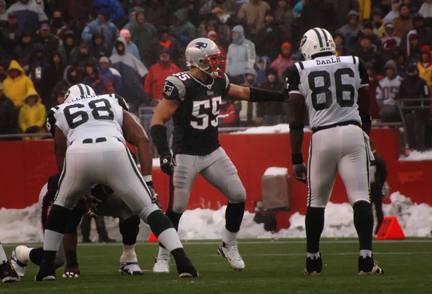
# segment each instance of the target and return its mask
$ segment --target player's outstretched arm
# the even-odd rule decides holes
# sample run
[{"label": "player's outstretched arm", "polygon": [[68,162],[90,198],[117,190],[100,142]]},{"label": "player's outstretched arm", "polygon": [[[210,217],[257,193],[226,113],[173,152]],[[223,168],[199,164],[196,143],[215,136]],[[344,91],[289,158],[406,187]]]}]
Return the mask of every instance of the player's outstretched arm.
[{"label": "player's outstretched arm", "polygon": [[180,100],[170,100],[164,98],[158,105],[151,121],[151,136],[154,144],[159,153],[160,157],[161,170],[165,173],[169,175],[173,174],[175,164],[175,160],[172,156],[168,145],[167,134],[167,130],[164,124],[172,117],[178,108],[180,104]]},{"label": "player's outstretched arm", "polygon": [[292,154],[293,172],[294,178],[302,182],[306,183],[307,168],[303,161],[302,153],[301,151],[303,139],[303,135],[304,121],[306,110],[305,100],[303,96],[295,93],[291,93],[289,99],[290,125],[290,142]]},{"label": "player's outstretched arm", "polygon": [[285,101],[286,99],[284,92],[274,92],[256,88],[252,88],[237,85],[233,84],[230,84],[230,88],[228,92],[228,95],[227,99],[238,100],[246,100],[252,102],[280,101]]},{"label": "player's outstretched arm", "polygon": [[55,152],[56,159],[57,165],[59,172],[62,172],[67,148],[67,140],[65,136],[59,127],[55,126],[56,129],[54,138]]},{"label": "player's outstretched arm", "polygon": [[371,128],[371,124],[370,103],[370,97],[368,85],[363,87],[361,87],[358,91],[358,100],[359,114],[361,118],[362,122],[362,128],[365,133],[369,136],[370,134]]},{"label": "player's outstretched arm", "polygon": [[145,131],[141,125],[137,121],[132,114],[124,110],[123,111],[123,124],[122,128],[124,136],[127,142],[137,147],[138,158],[141,165],[141,171],[144,176],[148,176],[152,174],[152,153],[151,144],[147,135]]}]

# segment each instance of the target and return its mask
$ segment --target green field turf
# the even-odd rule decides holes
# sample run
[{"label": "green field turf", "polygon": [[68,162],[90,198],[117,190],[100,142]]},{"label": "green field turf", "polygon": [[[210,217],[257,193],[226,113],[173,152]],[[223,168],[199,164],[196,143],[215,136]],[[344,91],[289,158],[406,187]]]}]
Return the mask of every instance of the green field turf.
[{"label": "green field turf", "polygon": [[[24,293],[29,294],[41,293],[87,294],[96,293],[101,294],[176,293],[347,293],[351,294],[362,293],[432,293],[431,261],[432,257],[432,241],[427,239],[413,239],[401,241],[382,241],[374,243],[375,257],[385,272],[385,276],[357,276],[358,245],[354,239],[326,239],[322,241],[321,250],[324,264],[322,276],[303,276],[303,269],[305,265],[305,240],[283,240],[241,240],[239,248],[247,267],[241,272],[236,272],[230,269],[225,259],[217,255],[216,250],[218,242],[210,241],[184,242],[186,250],[200,273],[199,278],[189,279],[178,279],[174,261],[171,260],[171,274],[152,274],[151,269],[158,250],[157,244],[139,243],[136,249],[142,270],[150,270],[142,276],[122,276],[118,271],[118,263],[122,250],[121,244],[79,244],[78,252],[81,274],[80,278],[62,278],[63,268],[57,270],[57,280],[53,282],[33,282],[38,267],[29,264],[25,277],[18,283],[0,284],[0,294]],[[15,245],[7,244],[5,248],[9,256]]]}]

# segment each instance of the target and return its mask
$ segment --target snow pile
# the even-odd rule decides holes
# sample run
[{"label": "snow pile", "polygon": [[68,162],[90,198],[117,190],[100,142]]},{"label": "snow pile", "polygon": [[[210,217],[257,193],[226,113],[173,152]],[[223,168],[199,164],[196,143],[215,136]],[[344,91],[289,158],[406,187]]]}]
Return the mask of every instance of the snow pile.
[{"label": "snow pile", "polygon": [[432,160],[432,151],[420,151],[414,150],[410,152],[408,156],[403,156],[405,155],[400,156],[399,161],[423,161]]},{"label": "snow pile", "polygon": [[[0,220],[1,242],[8,243],[43,242],[38,203],[32,206],[24,209],[0,209]],[[430,237],[432,229],[432,209],[429,205],[413,203],[410,198],[405,197],[397,191],[390,196],[391,204],[383,206],[384,214],[397,216],[399,222],[403,229],[406,236],[425,237]],[[205,209],[188,210],[182,216],[179,227],[180,238],[184,240],[199,239],[220,239],[222,230],[225,224],[225,215],[226,205],[216,211]],[[258,224],[253,221],[255,213],[245,212],[244,218],[238,238],[305,238],[305,216],[296,212],[290,218],[290,228],[281,230],[276,233],[264,231],[264,224]],[[326,208],[325,221],[325,226],[322,237],[357,237],[353,222],[353,213],[352,208],[348,203],[336,204],[330,202]],[[118,219],[106,218],[106,224],[110,237],[118,240],[122,240],[118,228]],[[148,226],[141,222],[138,240],[143,241],[147,240],[150,233]],[[91,239],[96,242],[98,238],[94,223],[92,223]]]}]

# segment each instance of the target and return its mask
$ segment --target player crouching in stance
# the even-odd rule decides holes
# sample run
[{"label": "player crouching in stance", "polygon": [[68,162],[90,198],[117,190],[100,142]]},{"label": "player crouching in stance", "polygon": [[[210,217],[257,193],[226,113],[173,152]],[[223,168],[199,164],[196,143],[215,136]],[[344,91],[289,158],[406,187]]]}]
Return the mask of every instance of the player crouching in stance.
[{"label": "player crouching in stance", "polygon": [[[234,270],[243,270],[245,265],[237,247],[237,235],[241,225],[245,208],[246,192],[241,182],[235,167],[219,143],[218,136],[218,116],[223,98],[248,100],[253,102],[264,101],[285,101],[284,94],[230,84],[228,77],[224,72],[225,63],[218,47],[214,42],[206,38],[199,38],[189,42],[185,52],[186,60],[190,71],[178,73],[166,78],[162,101],[158,104],[151,122],[151,136],[160,156],[161,170],[171,176],[170,205],[166,213],[177,230],[181,216],[187,206],[191,190],[196,177],[199,173],[228,199],[225,218],[226,222],[222,235],[222,241],[216,251],[225,258]],[[154,272],[169,273],[169,251],[160,245],[158,256],[153,269]],[[174,128],[173,156],[168,145],[166,129],[164,124],[173,116]]]},{"label": "player crouching in stance", "polygon": [[[373,259],[372,250],[373,217],[369,194],[369,162],[372,157],[369,146],[369,136],[371,125],[369,106],[368,74],[363,63],[358,57],[350,56],[335,57],[335,43],[330,33],[322,28],[315,28],[306,32],[301,40],[300,49],[305,61],[297,62],[289,68],[286,74],[286,88],[289,93],[290,125],[290,136],[294,178],[308,184],[308,207],[305,220],[307,241],[307,254],[305,274],[320,275],[322,268],[322,261],[319,246],[320,238],[324,225],[324,211],[330,197],[337,172],[339,173],[344,183],[348,197],[354,212],[354,224],[359,238],[360,254],[358,261],[358,274],[363,275],[383,275],[383,271]],[[308,167],[303,163],[301,149],[303,138],[303,121],[307,109],[309,116],[309,124],[313,132],[310,143]]]},{"label": "player crouching in stance", "polygon": [[[179,277],[197,277],[198,273],[187,256],[172,224],[159,208],[145,181],[151,181],[152,164],[149,140],[140,124],[128,113],[126,103],[122,97],[112,94],[96,96],[91,88],[82,84],[70,87],[65,96],[65,103],[52,109],[56,127],[54,140],[57,165],[61,174],[55,199],[49,213],[44,236],[44,253],[39,270],[35,278],[36,281],[44,281],[55,280],[55,257],[66,229],[70,211],[83,196],[96,184],[108,185],[127,205],[131,210],[150,226],[153,233],[175,258]],[[126,145],[126,141],[136,147],[144,178],[140,173]]]},{"label": "player crouching in stance", "polygon": [[[144,275],[139,266],[137,256],[135,252],[135,246],[138,233],[140,220],[115,193],[107,187],[101,185],[97,185],[91,189],[91,196],[87,195],[81,199],[75,207],[70,212],[66,230],[55,260],[55,267],[59,268],[66,262],[66,267],[62,277],[79,277],[80,271],[77,256],[77,227],[81,220],[83,214],[94,216],[98,215],[119,218],[119,227],[123,242],[123,252],[120,258],[120,262],[119,266],[121,274],[136,275]],[[21,244],[13,250],[11,261],[12,266],[16,270],[20,277],[24,277],[28,261],[40,266],[43,256],[43,247],[39,248],[30,248]],[[49,209],[53,202],[58,189],[58,184],[60,173],[50,177],[47,184],[44,185],[40,192],[39,199],[39,204],[41,211],[42,228],[45,229]],[[56,126],[53,122],[50,132]]]}]

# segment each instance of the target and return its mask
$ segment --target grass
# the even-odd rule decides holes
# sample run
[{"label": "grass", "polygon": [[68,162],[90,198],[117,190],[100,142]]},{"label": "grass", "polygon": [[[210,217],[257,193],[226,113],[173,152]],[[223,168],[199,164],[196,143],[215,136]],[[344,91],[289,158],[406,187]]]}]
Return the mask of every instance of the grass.
[{"label": "grass", "polygon": [[[225,259],[216,254],[217,241],[204,241],[184,242],[185,248],[200,273],[200,277],[193,279],[178,279],[174,261],[171,261],[171,274],[153,274],[151,270],[158,248],[156,243],[139,243],[136,249],[142,269],[150,270],[142,276],[122,276],[118,271],[118,263],[122,250],[121,244],[79,244],[78,250],[81,274],[80,278],[61,278],[64,269],[57,270],[57,280],[53,282],[34,282],[34,277],[38,268],[34,265],[29,265],[25,276],[19,283],[0,284],[0,294],[26,293],[35,294],[65,293],[96,294],[181,293],[347,293],[351,294],[364,293],[430,293],[432,286],[432,280],[430,276],[432,252],[432,241],[427,239],[412,239],[401,241],[382,241],[373,243],[375,257],[386,274],[382,276],[357,276],[358,245],[355,239],[328,239],[322,240],[321,250],[324,264],[322,276],[306,276],[302,273],[305,263],[305,240],[284,240],[241,240],[239,248],[247,268],[241,272],[236,272],[230,269]],[[9,256],[15,245],[7,245],[5,248]]]}]

